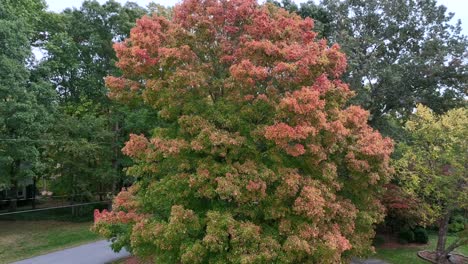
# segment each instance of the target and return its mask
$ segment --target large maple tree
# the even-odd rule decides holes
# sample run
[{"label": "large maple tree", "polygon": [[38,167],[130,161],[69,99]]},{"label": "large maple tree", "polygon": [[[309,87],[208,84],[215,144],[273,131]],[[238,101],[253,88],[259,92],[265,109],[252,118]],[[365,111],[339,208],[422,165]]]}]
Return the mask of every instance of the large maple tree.
[{"label": "large maple tree", "polygon": [[393,143],[367,125],[368,113],[359,107],[345,105],[353,93],[339,78],[346,69],[346,59],[338,45],[330,45],[313,32],[313,22],[269,4],[260,5],[254,0],[186,0],[175,6],[172,18],[146,16],[138,20],[128,39],[115,45],[122,76],[112,76],[105,79],[112,98],[124,101],[142,101],[158,110],[165,123],[155,129],[151,135],[132,135],[122,151],[136,162],[127,172],[137,178],[136,184],[116,197],[112,212],[96,213],[96,230],[114,241],[114,250],[126,247],[135,255],[149,258],[158,263],[337,263],[354,255],[364,254],[372,250],[373,225],[383,219],[383,209],[378,199],[392,170],[388,163]]}]

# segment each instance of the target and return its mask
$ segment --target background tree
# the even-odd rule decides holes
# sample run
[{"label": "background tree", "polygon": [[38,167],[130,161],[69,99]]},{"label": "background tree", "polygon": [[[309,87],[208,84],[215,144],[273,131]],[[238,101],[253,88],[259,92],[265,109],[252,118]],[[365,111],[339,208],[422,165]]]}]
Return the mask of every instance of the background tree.
[{"label": "background tree", "polygon": [[318,37],[328,39],[332,34],[331,19],[331,15],[325,7],[319,4],[314,1],[308,1],[297,5],[294,1],[290,0],[283,0],[279,1],[273,0],[266,1],[272,3],[289,11],[290,12],[295,12],[303,18],[312,18],[314,21],[314,31],[318,33]]},{"label": "background tree", "polygon": [[[426,226],[432,224],[431,208],[415,194],[407,192],[398,182],[398,178],[396,176],[393,181],[398,183],[391,183],[386,185],[386,190],[381,200],[386,209],[386,218],[383,227],[392,234],[401,234],[402,232],[406,232],[410,230],[414,230],[419,227]],[[405,241],[409,243],[413,241]]]},{"label": "background tree", "polygon": [[413,118],[405,124],[411,136],[410,143],[398,145],[403,155],[396,163],[402,186],[410,193],[415,195],[425,202],[427,207],[431,208],[431,218],[435,220],[439,228],[436,252],[436,263],[446,263],[448,254],[458,247],[468,243],[468,237],[466,232],[460,233],[458,238],[451,244],[447,246],[447,234],[450,217],[455,210],[467,210],[468,200],[468,176],[467,172],[468,156],[468,112],[466,108],[453,109],[442,115],[438,115],[426,107],[419,105]]},{"label": "background tree", "polygon": [[112,143],[112,131],[108,128],[106,119],[102,116],[96,116],[96,108],[101,107],[89,101],[87,102],[82,102],[81,108],[74,104],[69,107],[63,106],[59,108],[59,112],[56,115],[56,120],[51,131],[54,136],[54,140],[49,145],[47,149],[47,155],[49,162],[49,172],[53,180],[52,190],[54,193],[70,195],[71,201],[78,202],[88,201],[96,194],[111,191],[109,184],[113,182],[116,175],[113,173],[111,161],[112,151],[110,147]]},{"label": "background tree", "polygon": [[330,47],[312,31],[312,21],[287,12],[270,4],[259,6],[255,0],[211,1],[188,0],[175,7],[172,18],[143,16],[132,30],[129,38],[115,47],[123,75],[107,77],[106,82],[114,99],[122,101],[143,101],[158,111],[164,122],[146,136],[133,134],[122,150],[136,162],[127,172],[139,180],[129,191],[124,191],[115,199],[112,212],[96,213],[96,230],[112,240],[117,250],[125,246],[138,256],[148,257],[159,263],[337,263],[352,256],[370,252],[374,225],[383,219],[383,208],[377,199],[389,177],[389,158],[393,143],[365,124],[369,113],[356,106],[345,107],[353,93],[339,79],[346,67],[346,59],[337,46]]},{"label": "background tree", "polygon": [[108,1],[102,5],[95,1],[84,1],[80,9],[66,9],[60,14],[51,13],[43,23],[43,27],[46,32],[41,46],[46,50],[45,57],[40,66],[45,70],[50,81],[55,84],[56,88],[60,95],[60,99],[66,102],[77,102],[85,98],[94,102],[104,104],[107,99],[107,90],[104,86],[104,77],[110,74],[118,74],[117,69],[114,65],[116,60],[115,53],[112,47],[114,41],[120,41],[127,36],[136,19],[144,15],[146,10],[133,3],[128,3],[123,6],[115,1]]},{"label": "background tree", "polygon": [[324,29],[324,35],[332,43],[339,43],[348,58],[348,69],[344,78],[357,93],[357,97],[353,101],[371,112],[370,120],[373,127],[378,128],[384,133],[401,140],[401,127],[418,102],[426,105],[438,113],[442,113],[452,108],[465,104],[466,84],[468,80],[467,61],[468,40],[461,33],[461,22],[452,23],[453,13],[448,13],[445,7],[437,4],[436,0],[419,1],[415,0],[324,0],[317,4],[312,1],[301,4],[300,8],[288,1],[282,1],[284,7],[303,16],[313,17]]},{"label": "background tree", "polygon": [[[156,114],[140,103],[133,104],[122,107],[119,103],[110,101],[107,96],[107,89],[104,84],[104,77],[111,74],[119,75],[119,69],[115,67],[116,57],[112,46],[115,41],[120,41],[127,37],[137,18],[145,14],[146,10],[138,5],[129,2],[123,5],[115,1],[109,1],[101,5],[96,1],[84,1],[79,9],[67,9],[60,13],[49,13],[41,24],[44,31],[37,42],[44,51],[44,56],[34,73],[42,79],[53,84],[58,94],[60,109],[57,113],[53,137],[59,139],[59,143],[49,145],[50,173],[63,176],[55,179],[57,190],[66,191],[76,190],[72,193],[116,191],[125,181],[122,170],[130,161],[119,152],[131,131],[138,133],[146,132],[146,120],[154,120]],[[54,168],[57,163],[69,163],[67,167]],[[70,179],[74,179],[80,186],[70,186]],[[105,191],[98,186],[106,186]]]},{"label": "background tree", "polygon": [[0,184],[3,188],[10,189],[13,199],[10,203],[11,210],[16,210],[17,190],[20,185],[30,184],[40,163],[40,142],[47,130],[47,124],[49,120],[49,114],[53,107],[53,92],[50,86],[39,80],[31,79],[30,71],[32,58],[31,49],[31,44],[37,32],[37,22],[45,7],[43,1],[36,0],[12,1],[7,0],[0,3],[0,128]]}]

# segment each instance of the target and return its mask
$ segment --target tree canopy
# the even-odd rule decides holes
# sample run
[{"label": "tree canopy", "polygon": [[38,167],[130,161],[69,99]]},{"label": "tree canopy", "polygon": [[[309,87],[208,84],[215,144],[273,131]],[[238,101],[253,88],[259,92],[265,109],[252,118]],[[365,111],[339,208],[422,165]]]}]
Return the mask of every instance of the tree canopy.
[{"label": "tree canopy", "polygon": [[115,192],[128,183],[122,172],[123,168],[129,161],[120,151],[130,132],[141,132],[147,129],[146,121],[154,119],[155,114],[141,104],[135,105],[123,105],[109,100],[104,82],[104,77],[111,74],[118,75],[121,71],[115,66],[116,56],[112,46],[115,41],[120,41],[127,37],[137,18],[142,16],[148,11],[133,3],[121,4],[114,1],[108,1],[102,5],[96,1],[84,1],[80,8],[69,8],[60,13],[48,13],[40,22],[40,33],[35,45],[43,50],[44,55],[34,69],[34,77],[53,85],[57,94],[58,104],[49,134],[53,140],[46,148],[45,156],[48,163],[47,175],[54,181],[53,190],[67,194],[77,193],[93,195],[98,192]]},{"label": "tree canopy", "polygon": [[439,230],[439,238],[436,251],[439,263],[445,263],[448,254],[461,245],[468,244],[467,234],[468,230],[459,234],[459,238],[450,245],[446,245],[449,220],[453,212],[457,210],[468,210],[468,176],[467,172],[468,158],[468,110],[464,108],[453,109],[442,115],[438,115],[425,106],[419,105],[413,118],[405,124],[411,136],[410,141],[406,144],[400,144],[399,149],[403,156],[395,162],[399,177],[400,183],[410,194],[414,194],[430,208],[429,215],[438,226]]},{"label": "tree canopy", "polygon": [[[396,138],[402,138],[400,129],[418,103],[424,104],[438,113],[466,104],[466,84],[468,80],[467,62],[468,38],[461,33],[461,22],[453,21],[454,13],[448,13],[446,7],[438,4],[436,0],[419,1],[415,0],[322,0],[318,4],[311,1],[304,3],[299,6],[288,0],[274,2],[299,15],[315,19],[320,26],[321,34],[329,40],[340,44],[348,59],[348,68],[344,78],[357,93],[357,97],[352,102],[360,105],[371,112],[370,119],[372,126]],[[399,124],[393,124],[390,117],[395,117]]]},{"label": "tree canopy", "polygon": [[[50,85],[44,82],[36,81],[31,78],[31,71],[27,63],[31,61],[31,47],[38,18],[44,11],[43,1],[1,1],[0,6],[0,131],[0,187],[11,187],[15,196],[18,185],[22,182],[29,182],[36,174],[40,161],[40,147],[38,141],[47,129],[52,105],[54,99],[53,92]],[[13,210],[17,207],[14,201],[10,205]]]},{"label": "tree canopy", "polygon": [[114,45],[123,76],[110,76],[105,80],[113,99],[125,102],[141,101],[157,110],[163,121],[151,134],[132,134],[122,151],[136,162],[127,172],[139,179],[132,188],[119,194],[115,200],[112,212],[96,213],[96,230],[114,241],[114,249],[126,247],[134,254],[152,259],[158,263],[333,263],[371,251],[371,241],[374,234],[373,225],[383,220],[383,210],[378,198],[392,170],[388,164],[393,142],[367,125],[368,112],[357,106],[346,106],[353,93],[346,84],[339,80],[346,68],[346,58],[337,45],[329,46],[326,40],[317,39],[311,18],[303,19],[271,4],[259,5],[255,0],[211,1],[185,0],[175,7],[173,15],[168,18],[155,15],[139,18],[128,39]]}]

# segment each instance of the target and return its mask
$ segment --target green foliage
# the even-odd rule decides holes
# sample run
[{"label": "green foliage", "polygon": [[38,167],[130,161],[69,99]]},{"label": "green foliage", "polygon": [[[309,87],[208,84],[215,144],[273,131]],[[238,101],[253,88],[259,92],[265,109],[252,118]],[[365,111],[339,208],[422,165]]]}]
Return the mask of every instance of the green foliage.
[{"label": "green foliage", "polygon": [[423,228],[422,227],[418,227],[414,229],[405,228],[398,233],[398,239],[399,243],[405,244],[408,243],[419,243],[426,244],[428,241],[428,235],[427,231]]},{"label": "green foliage", "polygon": [[121,74],[115,66],[116,56],[112,47],[115,41],[120,41],[128,35],[137,18],[143,15],[146,10],[133,3],[122,5],[114,1],[109,1],[101,5],[98,1],[84,1],[80,8],[67,9],[60,13],[47,13],[40,25],[42,32],[37,45],[46,52],[34,71],[36,78],[52,84],[57,92],[59,108],[54,116],[53,128],[48,134],[56,141],[46,146],[48,163],[47,174],[51,179],[53,191],[67,194],[78,193],[82,194],[109,191],[115,192],[123,185],[129,185],[129,179],[122,173],[123,167],[130,164],[130,159],[122,156],[120,151],[130,132],[148,132],[148,120],[153,120],[157,117],[156,113],[139,104],[124,106],[109,100],[107,96],[108,92],[104,85],[104,77],[110,74]]},{"label": "green foliage", "polygon": [[15,20],[23,21],[28,28],[28,32],[30,37],[34,36],[38,33],[37,30],[38,25],[39,25],[43,15],[45,14],[45,10],[46,4],[44,0],[3,0],[0,4],[0,16],[2,19]]},{"label": "green foliage", "polygon": [[366,124],[368,113],[359,107],[346,105],[353,92],[339,79],[345,68],[345,58],[337,46],[329,47],[311,31],[312,21],[289,13],[270,4],[260,5],[254,0],[210,1],[185,0],[174,9],[172,16],[145,16],[138,20],[128,39],[114,46],[123,75],[106,77],[111,98],[124,103],[144,103],[157,111],[162,122],[155,123],[151,133],[131,135],[122,151],[135,162],[126,172],[137,180],[130,190],[124,190],[115,198],[112,212],[96,212],[95,230],[115,242],[115,248],[127,247],[134,255],[160,263],[341,263],[358,254],[363,256],[372,250],[373,226],[383,219],[383,208],[378,200],[392,170],[389,164],[393,143]]},{"label": "green foliage", "polygon": [[127,36],[136,19],[145,14],[145,10],[137,5],[129,3],[123,6],[115,1],[109,1],[102,5],[96,1],[84,1],[80,9],[67,9],[59,14],[48,14],[48,19],[44,21],[43,28],[47,33],[43,40],[43,48],[47,51],[46,56],[39,66],[44,72],[48,80],[55,84],[61,100],[69,102],[79,102],[81,98],[86,98],[94,102],[102,103],[107,102],[106,89],[102,78],[110,74],[119,73],[114,65],[116,59],[114,50],[112,48],[114,41],[120,41]]},{"label": "green foliage", "polygon": [[407,122],[406,128],[411,135],[411,140],[406,144],[400,143],[399,148],[402,154],[401,158],[395,162],[402,185],[409,192],[415,194],[430,206],[435,216],[442,214],[446,210],[465,209],[467,202],[467,187],[464,183],[468,180],[465,167],[468,161],[468,155],[465,151],[468,147],[468,111],[465,107],[448,111],[445,115],[438,116],[429,108],[419,105],[413,118]]},{"label": "green foliage", "polygon": [[419,243],[425,244],[428,243],[429,239],[428,233],[427,233],[426,229],[422,228],[423,227],[419,227],[414,230],[414,242]]},{"label": "green foliage", "polygon": [[468,140],[468,108],[453,109],[442,115],[437,115],[430,109],[419,104],[414,115],[406,124],[406,128],[411,136],[410,141],[406,144],[401,143],[398,147],[402,157],[395,161],[399,181],[404,190],[418,197],[423,206],[429,208],[427,217],[438,224],[440,238],[444,243],[439,243],[437,250],[440,254],[445,255],[455,248],[468,243],[466,232],[461,232],[457,241],[448,247],[444,245],[449,222],[451,214],[455,211],[464,211],[468,209],[468,179],[466,167],[468,163]]},{"label": "green foliage", "polygon": [[65,107],[62,114],[57,113],[56,121],[51,132],[54,136],[54,142],[50,143],[47,149],[46,155],[50,163],[48,171],[54,180],[52,190],[57,193],[74,195],[75,194],[81,194],[74,199],[83,201],[87,199],[84,194],[100,193],[109,190],[107,185],[112,182],[113,178],[111,162],[109,158],[112,153],[108,142],[111,142],[112,134],[107,128],[107,122],[103,117],[95,116],[94,110],[85,103],[83,107],[72,107],[74,113],[66,113],[72,109]]},{"label": "green foliage", "polygon": [[385,242],[385,238],[383,236],[377,235],[376,235],[373,240],[373,246],[379,247],[380,246],[384,244]]},{"label": "green foliage", "polygon": [[399,243],[403,244],[410,243],[415,241],[415,233],[410,229],[404,229],[398,233],[398,239]]},{"label": "green foliage", "polygon": [[[46,83],[31,77],[30,67],[27,63],[31,60],[31,44],[35,27],[34,23],[42,13],[43,1],[1,1],[0,6],[0,122],[0,189],[12,188],[15,196],[17,186],[30,183],[35,176],[41,171],[41,146],[39,142],[44,136],[49,124],[54,99],[52,87]],[[12,209],[16,208],[12,202]]]},{"label": "green foliage", "polygon": [[314,19],[314,29],[318,34],[319,38],[324,38],[328,39],[332,34],[332,29],[331,21],[332,17],[328,10],[322,4],[318,4],[314,1],[308,0],[310,1],[300,3],[299,7],[294,1],[288,0],[283,0],[279,1],[273,0],[269,0],[266,2],[270,2],[291,12],[295,12],[303,18],[307,18],[308,17]]},{"label": "green foliage", "polygon": [[465,230],[466,226],[468,225],[468,221],[464,216],[460,214],[455,214],[451,219],[449,225],[449,232],[454,233],[456,233]]}]

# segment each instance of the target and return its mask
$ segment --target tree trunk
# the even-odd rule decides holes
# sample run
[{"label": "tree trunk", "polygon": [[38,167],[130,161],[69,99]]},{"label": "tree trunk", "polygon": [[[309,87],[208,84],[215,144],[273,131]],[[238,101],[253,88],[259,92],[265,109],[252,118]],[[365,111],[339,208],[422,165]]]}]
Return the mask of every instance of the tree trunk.
[{"label": "tree trunk", "polygon": [[73,218],[74,216],[75,218],[78,214],[76,206],[73,206],[75,202],[76,196],[75,175],[73,175],[72,178],[72,192],[71,203],[72,207],[71,208]]},{"label": "tree trunk", "polygon": [[36,207],[36,177],[34,177],[33,180],[32,198],[32,209],[35,209]]},{"label": "tree trunk", "polygon": [[117,143],[120,131],[119,123],[117,120],[113,129],[114,134],[113,141],[113,148],[114,156],[112,160],[112,166],[114,170],[115,176],[113,177],[112,184],[112,191],[111,189],[112,194],[116,194],[118,192],[117,183],[118,179],[120,179],[120,176],[118,159],[120,151],[121,151]]},{"label": "tree trunk", "polygon": [[436,249],[436,262],[439,264],[443,264],[448,263],[448,255],[450,252],[445,251],[446,247],[446,244],[448,228],[451,213],[452,212],[448,211],[444,213],[439,221],[439,225],[438,238]]},{"label": "tree trunk", "polygon": [[15,160],[11,165],[11,179],[12,187],[10,191],[12,195],[9,206],[9,212],[13,212],[17,210],[17,205],[18,195],[17,197],[18,191],[18,187],[17,174],[18,174],[21,162],[20,160]]},{"label": "tree trunk", "polygon": [[16,211],[17,209],[17,205],[18,195],[17,197],[18,191],[18,184],[16,180],[15,179],[12,183],[12,187],[10,190],[11,195],[10,199],[11,198],[9,206],[9,211],[12,212]]},{"label": "tree trunk", "polygon": [[99,184],[99,201],[103,201],[103,185],[101,181]]}]

